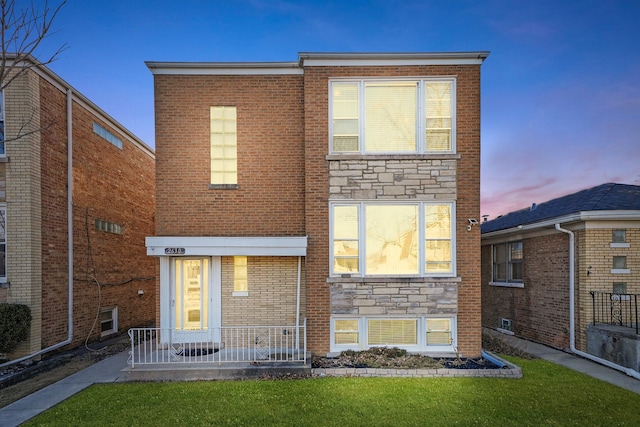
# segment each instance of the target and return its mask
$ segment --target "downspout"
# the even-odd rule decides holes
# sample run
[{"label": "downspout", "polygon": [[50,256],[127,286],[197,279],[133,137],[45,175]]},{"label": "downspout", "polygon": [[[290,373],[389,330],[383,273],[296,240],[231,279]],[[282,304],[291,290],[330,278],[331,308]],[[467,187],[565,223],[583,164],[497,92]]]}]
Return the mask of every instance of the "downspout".
[{"label": "downspout", "polygon": [[297,277],[297,285],[296,308],[296,342],[299,346],[300,328],[299,330],[300,324],[300,316],[301,294],[301,256],[298,256]]},{"label": "downspout", "polygon": [[68,245],[68,339],[29,355],[0,364],[0,368],[18,363],[46,353],[71,343],[73,338],[73,209],[73,188],[72,157],[73,151],[72,128],[72,114],[73,92],[69,87],[66,92],[67,98],[67,160],[68,164],[67,179],[67,189]]},{"label": "downspout", "polygon": [[637,379],[640,379],[640,373],[634,370],[614,363],[585,352],[576,349],[575,344],[575,236],[573,232],[569,230],[561,228],[560,223],[555,223],[555,230],[565,233],[569,235],[569,300],[570,330],[570,351],[578,355],[609,367],[623,372]]}]

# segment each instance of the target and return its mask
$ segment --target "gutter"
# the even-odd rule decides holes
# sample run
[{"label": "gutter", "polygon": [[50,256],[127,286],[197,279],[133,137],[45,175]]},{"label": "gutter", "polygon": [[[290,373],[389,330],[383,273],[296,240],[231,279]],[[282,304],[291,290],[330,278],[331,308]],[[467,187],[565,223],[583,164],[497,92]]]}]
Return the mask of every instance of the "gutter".
[{"label": "gutter", "polygon": [[68,164],[67,177],[67,210],[68,242],[68,339],[31,354],[10,361],[0,365],[0,368],[18,363],[49,352],[71,343],[73,339],[73,268],[73,180],[72,165],[73,155],[72,118],[73,92],[71,88],[66,88],[67,104],[67,160]]},{"label": "gutter", "polygon": [[570,239],[569,248],[569,293],[570,330],[570,349],[573,353],[609,367],[623,372],[637,379],[640,379],[640,373],[632,369],[613,363],[609,361],[579,350],[575,346],[575,260],[575,237],[573,232],[569,230],[561,228],[560,223],[555,223],[555,230],[568,234]]},{"label": "gutter", "polygon": [[482,233],[482,238],[485,239],[494,237],[498,237],[511,234],[515,232],[521,232],[552,227],[560,223],[569,223],[583,221],[593,221],[598,220],[602,221],[613,220],[636,220],[640,219],[640,211],[636,210],[603,210],[601,211],[582,211],[575,213],[553,218],[493,231]]}]

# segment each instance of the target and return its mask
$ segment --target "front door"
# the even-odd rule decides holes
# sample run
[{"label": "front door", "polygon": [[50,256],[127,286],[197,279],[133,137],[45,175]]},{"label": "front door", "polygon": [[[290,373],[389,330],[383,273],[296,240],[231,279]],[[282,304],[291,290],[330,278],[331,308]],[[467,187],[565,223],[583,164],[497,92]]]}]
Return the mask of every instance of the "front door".
[{"label": "front door", "polygon": [[212,342],[211,328],[212,324],[210,268],[209,258],[175,258],[172,292],[172,329],[174,333],[173,342]]}]

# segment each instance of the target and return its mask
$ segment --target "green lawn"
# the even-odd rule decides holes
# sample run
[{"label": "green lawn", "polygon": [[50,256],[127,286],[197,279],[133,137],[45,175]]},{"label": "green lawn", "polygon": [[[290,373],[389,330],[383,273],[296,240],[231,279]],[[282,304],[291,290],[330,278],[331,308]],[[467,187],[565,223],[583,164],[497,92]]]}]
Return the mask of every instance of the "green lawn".
[{"label": "green lawn", "polygon": [[631,392],[543,360],[529,360],[507,357],[523,369],[524,379],[465,378],[321,378],[294,380],[263,380],[166,383],[123,383],[94,385],[28,422],[26,426],[267,426],[579,426],[640,426],[640,395]]}]

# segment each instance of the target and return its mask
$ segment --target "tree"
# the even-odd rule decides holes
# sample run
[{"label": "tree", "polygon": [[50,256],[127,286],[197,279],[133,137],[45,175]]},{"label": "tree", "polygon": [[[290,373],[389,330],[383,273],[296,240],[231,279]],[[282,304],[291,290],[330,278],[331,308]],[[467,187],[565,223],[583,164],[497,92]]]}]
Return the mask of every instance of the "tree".
[{"label": "tree", "polygon": [[65,43],[52,54],[39,61],[34,54],[44,40],[51,35],[52,23],[59,12],[66,2],[66,0],[61,1],[57,7],[51,8],[47,0],[39,6],[32,0],[25,6],[18,6],[15,0],[0,0],[0,21],[1,27],[0,42],[2,51],[0,61],[0,90],[4,90],[8,86],[17,78],[31,68],[52,63],[68,47]]},{"label": "tree", "polygon": [[0,56],[0,153],[4,153],[6,142],[19,139],[27,135],[38,132],[50,127],[52,123],[42,125],[34,129],[32,125],[35,112],[21,121],[19,131],[11,138],[5,138],[4,125],[4,101],[2,93],[10,84],[34,67],[50,64],[68,47],[65,43],[52,54],[41,59],[37,59],[35,54],[41,44],[51,33],[53,21],[67,0],[62,0],[57,7],[50,7],[48,0],[25,0],[25,4],[21,5],[16,4],[16,0],[0,0]]}]

